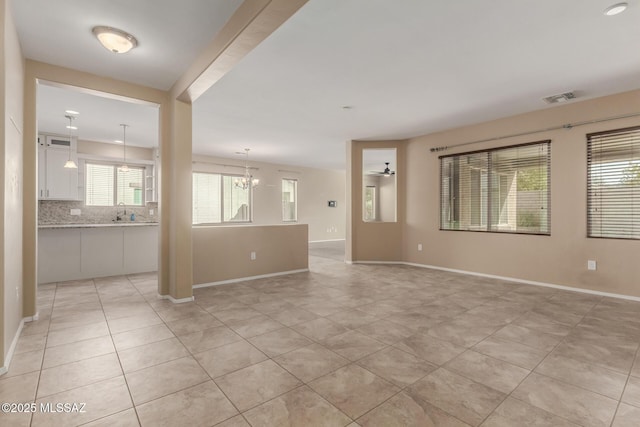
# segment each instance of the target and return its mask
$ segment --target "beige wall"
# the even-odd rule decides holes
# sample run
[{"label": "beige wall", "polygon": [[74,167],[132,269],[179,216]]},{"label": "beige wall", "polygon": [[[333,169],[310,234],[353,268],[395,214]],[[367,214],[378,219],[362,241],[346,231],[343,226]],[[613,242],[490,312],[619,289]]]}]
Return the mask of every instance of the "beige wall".
[{"label": "beige wall", "polygon": [[[640,90],[566,105],[499,120],[410,139],[407,145],[406,221],[403,240],[404,260],[409,262],[599,291],[640,297],[640,240],[586,239],[586,133],[640,125],[640,117],[617,120],[505,139],[445,150],[444,154],[449,154],[548,139],[551,139],[551,236],[539,236],[451,231],[439,231],[439,168],[438,153],[431,153],[429,148],[450,145],[562,125],[640,112]],[[587,271],[587,260],[597,260],[597,271]],[[418,242],[424,245],[422,253],[417,250]],[[384,239],[378,238],[375,244],[381,244]]]},{"label": "beige wall", "polygon": [[[304,224],[292,224],[290,225],[254,226],[227,226],[223,227],[209,226],[203,226],[193,227],[193,279],[195,285],[291,271],[308,269],[308,227]],[[256,259],[251,261],[250,256],[252,251],[256,251]]]},{"label": "beige wall", "polygon": [[[294,179],[298,180],[298,224],[308,224],[310,241],[345,239],[346,206],[345,199],[345,172],[257,162],[250,161],[251,168],[251,172],[254,177],[260,179],[260,184],[255,188],[253,196],[253,224],[282,224],[281,183],[282,178]],[[244,162],[239,155],[239,160],[194,155],[193,171],[244,175]],[[337,208],[328,207],[328,200],[337,200]]]},{"label": "beige wall", "polygon": [[2,224],[0,231],[2,235],[3,247],[0,263],[2,294],[2,357],[2,366],[6,365],[8,352],[19,328],[23,315],[23,299],[22,252],[23,154],[22,136],[23,132],[23,95],[24,63],[16,31],[11,15],[8,0],[0,1],[2,12],[2,63],[0,70],[2,77],[0,88],[2,103],[2,124],[3,136],[0,166],[2,181],[0,202],[1,206]]},{"label": "beige wall", "polygon": [[[347,172],[350,176],[350,213],[346,255],[347,261],[403,261],[403,227],[405,219],[405,191],[406,179],[408,171],[405,169],[406,141],[376,141],[372,142],[358,141],[350,141],[347,157]],[[396,158],[397,164],[396,175],[397,201],[396,222],[364,222],[363,217],[363,195],[362,150],[371,148],[396,148]]]},{"label": "beige wall", "polygon": [[[112,158],[115,160],[119,160],[123,158],[123,146],[120,144],[113,144],[84,140],[79,140],[77,150],[79,154]],[[152,148],[134,147],[127,145],[126,152],[127,160],[143,160],[154,161],[153,150]]]}]

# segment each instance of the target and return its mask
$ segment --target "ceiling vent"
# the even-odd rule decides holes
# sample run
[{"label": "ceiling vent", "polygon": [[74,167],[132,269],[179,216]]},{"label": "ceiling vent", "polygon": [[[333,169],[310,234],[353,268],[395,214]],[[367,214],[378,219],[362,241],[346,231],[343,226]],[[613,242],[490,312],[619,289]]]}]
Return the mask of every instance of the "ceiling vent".
[{"label": "ceiling vent", "polygon": [[562,103],[572,99],[577,98],[576,97],[575,93],[571,91],[572,92],[568,92],[560,94],[550,96],[543,98],[543,101],[549,104]]}]

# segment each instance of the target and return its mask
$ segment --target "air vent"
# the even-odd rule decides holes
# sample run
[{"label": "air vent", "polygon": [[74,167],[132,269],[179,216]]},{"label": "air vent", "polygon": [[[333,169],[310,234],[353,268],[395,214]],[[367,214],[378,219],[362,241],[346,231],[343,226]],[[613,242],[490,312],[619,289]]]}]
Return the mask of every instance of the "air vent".
[{"label": "air vent", "polygon": [[549,104],[562,103],[572,99],[576,98],[576,95],[572,92],[568,92],[564,93],[550,96],[543,98],[543,101]]}]

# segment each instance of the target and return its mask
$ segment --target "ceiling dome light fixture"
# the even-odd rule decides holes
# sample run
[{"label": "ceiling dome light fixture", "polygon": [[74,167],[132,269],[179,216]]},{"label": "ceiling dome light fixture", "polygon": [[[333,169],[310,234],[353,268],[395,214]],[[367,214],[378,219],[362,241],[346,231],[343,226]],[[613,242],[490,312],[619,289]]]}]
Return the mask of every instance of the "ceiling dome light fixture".
[{"label": "ceiling dome light fixture", "polygon": [[624,2],[622,3],[618,3],[613,5],[609,7],[604,10],[604,14],[607,16],[612,16],[617,15],[625,11],[628,7],[628,3]]},{"label": "ceiling dome light fixture", "polygon": [[125,53],[139,45],[137,39],[132,35],[124,31],[112,27],[104,26],[97,26],[92,29],[92,32],[103,46],[108,50],[115,53]]}]

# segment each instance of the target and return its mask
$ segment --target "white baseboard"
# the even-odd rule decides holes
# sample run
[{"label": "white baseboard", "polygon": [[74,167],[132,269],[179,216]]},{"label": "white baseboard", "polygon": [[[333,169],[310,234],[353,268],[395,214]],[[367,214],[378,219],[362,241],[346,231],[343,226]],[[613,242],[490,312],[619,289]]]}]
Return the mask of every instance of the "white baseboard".
[{"label": "white baseboard", "polygon": [[[626,295],[599,291],[567,286],[535,281],[503,276],[482,273],[464,270],[454,269],[430,265],[420,264],[416,263],[404,262],[403,264],[416,267],[432,269],[470,275],[481,277],[491,278],[525,284],[552,288],[569,291],[594,295],[609,297],[635,301],[640,301],[640,297]],[[390,262],[391,265],[396,263]]]},{"label": "white baseboard", "polygon": [[399,265],[404,265],[408,263],[401,261],[347,261],[348,264],[378,264]]},{"label": "white baseboard", "polygon": [[194,297],[193,296],[184,298],[177,299],[172,297],[171,295],[162,295],[158,294],[158,298],[161,299],[165,299],[169,300],[173,303],[179,304],[180,303],[185,303],[194,301]]},{"label": "white baseboard", "polygon": [[309,241],[309,243],[314,243],[331,242],[336,242],[343,241],[347,240],[343,238],[341,239],[335,239],[321,240],[317,240]]},{"label": "white baseboard", "polygon": [[25,317],[24,320],[25,324],[26,322],[30,322],[37,321],[39,318],[39,312],[36,312],[34,316],[29,317]]},{"label": "white baseboard", "polygon": [[0,369],[0,376],[8,372],[17,344],[17,342],[21,334],[25,321],[25,319],[22,319],[17,330],[4,360],[4,365]]},{"label": "white baseboard", "polygon": [[244,281],[255,280],[259,279],[279,276],[300,273],[309,272],[309,268],[305,269],[302,269],[286,271],[261,275],[251,276],[233,279],[193,285],[194,289],[216,286],[227,284],[235,283]]}]

